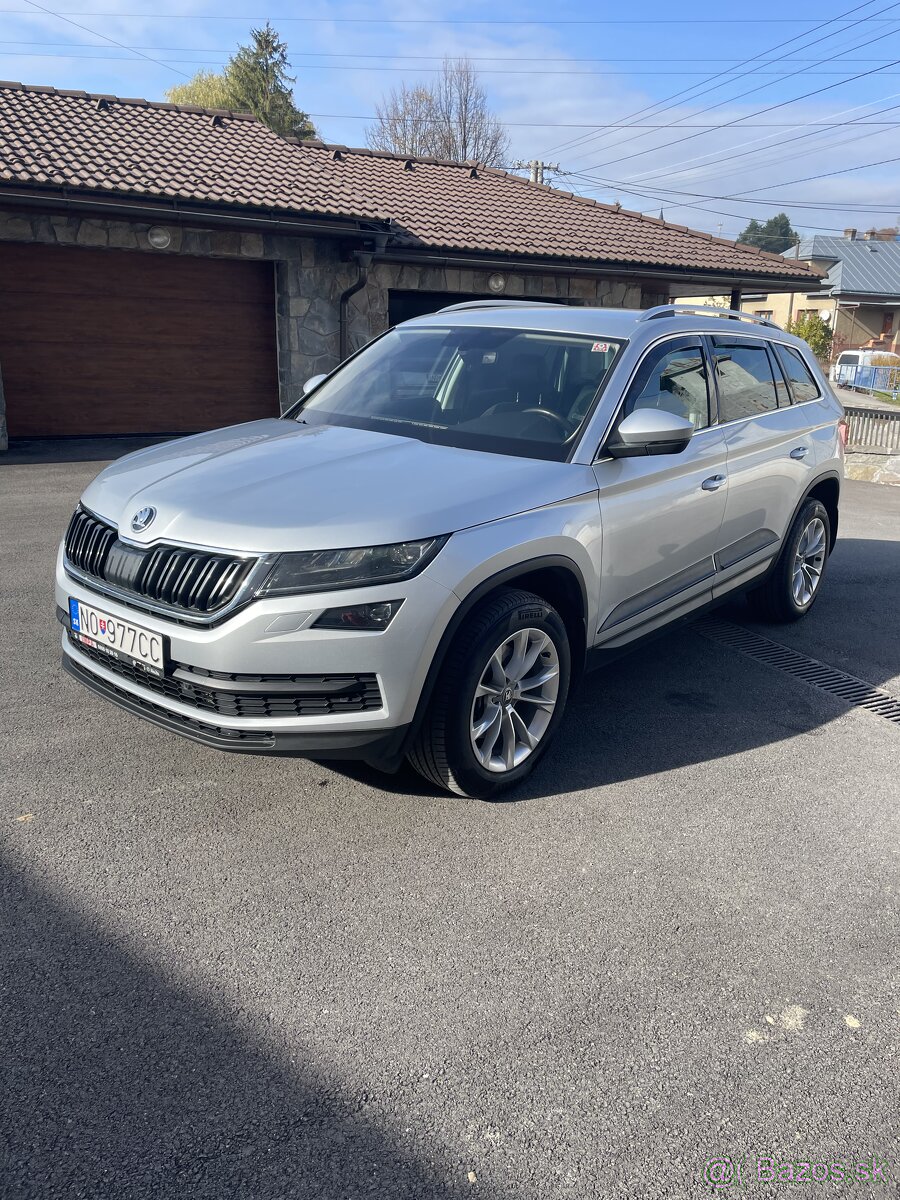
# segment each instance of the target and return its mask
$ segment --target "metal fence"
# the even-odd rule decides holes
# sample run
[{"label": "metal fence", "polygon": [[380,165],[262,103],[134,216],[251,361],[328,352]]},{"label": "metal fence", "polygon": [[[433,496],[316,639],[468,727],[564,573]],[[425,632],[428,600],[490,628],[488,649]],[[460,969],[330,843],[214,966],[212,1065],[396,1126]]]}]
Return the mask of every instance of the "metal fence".
[{"label": "metal fence", "polygon": [[866,450],[894,453],[900,453],[900,408],[897,412],[868,408],[846,407],[845,412],[849,424],[848,449],[861,451]]},{"label": "metal fence", "polygon": [[880,392],[896,399],[900,393],[900,365],[836,365],[833,369],[833,382],[843,387],[871,393]]}]

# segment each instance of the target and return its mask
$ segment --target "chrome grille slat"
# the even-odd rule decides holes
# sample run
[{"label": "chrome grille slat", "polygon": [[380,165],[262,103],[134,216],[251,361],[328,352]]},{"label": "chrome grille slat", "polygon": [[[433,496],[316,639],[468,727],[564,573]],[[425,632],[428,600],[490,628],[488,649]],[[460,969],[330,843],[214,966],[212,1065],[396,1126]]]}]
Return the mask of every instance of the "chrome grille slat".
[{"label": "chrome grille slat", "polygon": [[[173,609],[196,614],[213,614],[231,604],[257,560],[230,556],[220,552],[187,549],[183,547],[160,545],[139,551],[145,559],[124,591],[133,595]],[[116,529],[80,507],[73,516],[65,536],[65,553],[70,564],[89,577],[123,588],[111,562],[112,579],[108,578],[106,568],[111,555],[117,548],[121,552],[113,557],[120,560],[127,545],[119,541]],[[136,548],[130,543],[126,549],[133,558]]]}]

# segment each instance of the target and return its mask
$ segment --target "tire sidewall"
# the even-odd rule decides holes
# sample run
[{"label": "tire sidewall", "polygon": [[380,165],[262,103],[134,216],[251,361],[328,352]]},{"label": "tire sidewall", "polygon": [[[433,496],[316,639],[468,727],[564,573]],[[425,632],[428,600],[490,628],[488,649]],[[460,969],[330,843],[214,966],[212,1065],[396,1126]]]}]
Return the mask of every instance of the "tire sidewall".
[{"label": "tire sidewall", "polygon": [[[801,616],[809,612],[821,592],[825,572],[827,568],[831,535],[831,526],[827,509],[819,500],[810,500],[805,503],[796,517],[786,544],[782,572],[782,579],[784,590],[784,600],[794,614]],[[809,523],[817,517],[824,523],[826,538],[826,551],[820,579],[810,600],[804,605],[797,605],[793,595],[793,567],[800,542]]]},{"label": "tire sidewall", "polygon": [[[485,797],[513,786],[528,776],[546,752],[564,715],[571,677],[571,652],[565,626],[556,611],[545,602],[536,598],[532,601],[519,603],[477,636],[466,653],[464,665],[453,682],[454,695],[447,712],[446,731],[448,756],[457,780],[469,794]],[[559,658],[560,680],[556,704],[551,720],[538,746],[520,766],[500,775],[487,771],[477,759],[470,739],[470,724],[474,693],[492,654],[509,636],[525,628],[540,629],[552,638]]]}]

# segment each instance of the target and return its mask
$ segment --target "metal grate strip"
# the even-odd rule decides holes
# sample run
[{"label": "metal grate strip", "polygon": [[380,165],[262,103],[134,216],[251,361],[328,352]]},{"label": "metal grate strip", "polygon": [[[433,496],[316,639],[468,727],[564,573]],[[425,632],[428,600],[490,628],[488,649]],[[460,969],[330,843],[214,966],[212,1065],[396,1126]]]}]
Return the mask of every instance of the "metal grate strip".
[{"label": "metal grate strip", "polygon": [[714,617],[700,619],[695,625],[696,631],[708,639],[726,646],[755,660],[780,670],[842,699],[852,706],[864,708],[900,726],[900,699],[855,677],[827,665],[742,627]]}]

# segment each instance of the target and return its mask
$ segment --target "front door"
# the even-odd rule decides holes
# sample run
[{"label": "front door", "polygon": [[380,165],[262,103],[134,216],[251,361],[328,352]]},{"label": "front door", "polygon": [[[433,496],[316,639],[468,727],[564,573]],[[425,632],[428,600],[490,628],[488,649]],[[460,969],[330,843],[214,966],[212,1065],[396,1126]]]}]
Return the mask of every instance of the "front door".
[{"label": "front door", "polygon": [[592,631],[595,645],[619,646],[710,600],[728,489],[723,431],[711,424],[710,386],[701,339],[683,336],[664,340],[647,353],[628,391],[617,420],[638,408],[661,408],[691,419],[696,431],[684,452],[649,457],[601,458],[593,465],[598,484],[602,532],[598,629]]}]

